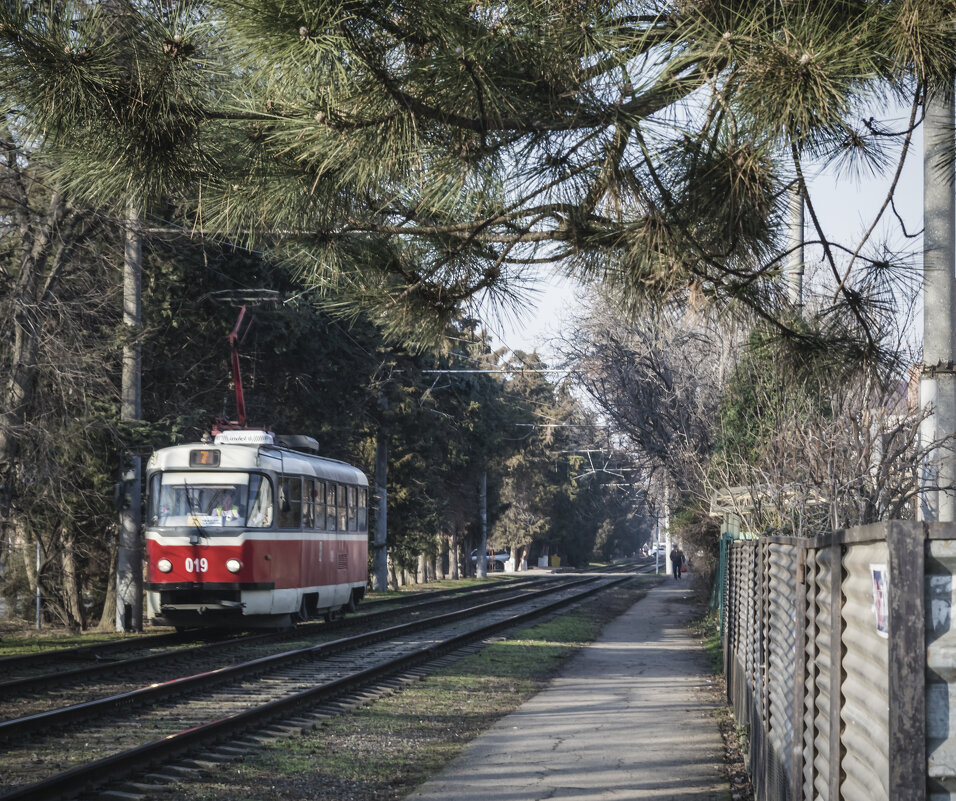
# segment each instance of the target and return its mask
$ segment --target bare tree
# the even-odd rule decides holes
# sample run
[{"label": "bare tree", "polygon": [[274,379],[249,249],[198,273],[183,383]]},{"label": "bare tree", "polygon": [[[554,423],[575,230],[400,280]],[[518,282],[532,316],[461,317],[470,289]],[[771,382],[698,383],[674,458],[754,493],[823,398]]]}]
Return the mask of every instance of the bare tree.
[{"label": "bare tree", "polygon": [[[918,409],[914,383],[904,376],[863,376],[846,386],[829,385],[823,404],[796,404],[775,420],[774,429],[753,448],[735,448],[729,443],[710,463],[701,480],[726,509],[737,514],[746,530],[806,535],[890,519],[914,519],[916,499],[920,491],[918,468],[938,443],[920,445],[919,428],[928,411]],[[771,401],[764,393],[762,400]]]},{"label": "bare tree", "polygon": [[637,465],[648,475],[665,473],[669,482],[683,492],[690,489],[699,481],[699,462],[710,454],[715,444],[717,411],[728,377],[736,365],[736,353],[744,336],[741,327],[718,319],[712,312],[688,304],[626,306],[612,294],[597,291],[591,295],[585,314],[577,322],[572,333],[560,345],[580,387],[610,424]]},{"label": "bare tree", "polygon": [[[87,208],[74,206],[57,187],[44,163],[15,137],[16,124],[0,122],[0,219],[4,244],[0,257],[0,445],[0,541],[9,558],[5,560],[4,583],[15,594],[19,582],[32,590],[39,581],[48,609],[59,621],[73,629],[88,624],[81,597],[92,592],[83,579],[99,571],[78,568],[104,559],[111,523],[100,518],[108,507],[106,486],[93,496],[87,491],[98,466],[97,459],[115,441],[109,402],[117,397],[108,353],[115,340],[116,306],[107,252],[105,218]],[[40,576],[36,576],[36,552],[39,544]]]},{"label": "bare tree", "polygon": [[[689,302],[662,310],[625,308],[606,295],[595,294],[588,312],[564,346],[584,390],[630,447],[636,461],[650,476],[676,490],[676,506],[707,508],[715,497],[724,509],[736,512],[748,530],[806,534],[883,520],[912,518],[920,488],[916,470],[941,443],[919,443],[918,431],[928,411],[917,409],[911,366],[920,361],[906,339],[915,306],[913,289],[903,281],[890,288],[884,280],[851,288],[868,298],[871,330],[879,334],[881,351],[892,358],[853,361],[835,360],[822,351],[789,347],[768,334],[763,323],[741,324],[700,312]],[[814,294],[792,325],[838,341],[856,320],[833,313],[826,283],[811,275]]]}]

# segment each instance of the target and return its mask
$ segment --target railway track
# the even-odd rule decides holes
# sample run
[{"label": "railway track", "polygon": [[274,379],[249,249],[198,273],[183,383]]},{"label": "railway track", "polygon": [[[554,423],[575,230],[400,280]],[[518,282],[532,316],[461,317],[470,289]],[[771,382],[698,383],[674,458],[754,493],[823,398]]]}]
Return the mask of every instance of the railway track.
[{"label": "railway track", "polygon": [[302,727],[303,709],[395,675],[445,652],[575,601],[630,576],[586,576],[570,582],[548,582],[549,586],[461,610],[265,657],[87,703],[0,723],[0,734],[6,745],[0,756],[0,784],[12,789],[0,796],[2,800],[67,798],[90,787],[143,771],[144,766],[203,749],[226,760],[230,753],[215,750],[215,742],[240,736],[243,731],[265,727],[277,719],[286,719],[288,728]]},{"label": "railway track", "polygon": [[[30,653],[0,656],[0,674],[7,679],[25,677],[44,671],[60,670],[65,663],[79,665],[120,660],[151,651],[192,645],[199,641],[217,642],[237,636],[211,630],[207,631],[191,630],[182,632],[156,633],[144,633],[124,636],[120,639],[87,645],[66,647],[40,640],[36,644],[38,651]],[[416,605],[440,598],[464,594],[480,588],[468,587],[405,593],[402,597],[394,596],[364,601],[360,608],[364,610]],[[300,625],[312,626],[329,624],[316,621]],[[245,632],[249,636],[259,636],[263,632],[255,633]]]},{"label": "railway track", "polygon": [[[361,606],[359,614],[329,623],[316,622],[301,624],[294,631],[247,634],[232,637],[200,635],[203,642],[199,644],[178,634],[149,637],[139,648],[113,649],[77,654],[75,649],[67,649],[61,658],[42,662],[46,672],[40,672],[32,654],[20,662],[0,663],[5,680],[0,683],[0,719],[37,713],[58,703],[65,696],[87,700],[106,693],[114,694],[140,686],[145,670],[158,682],[181,676],[184,669],[193,672],[215,669],[227,660],[242,659],[241,653],[261,656],[289,647],[287,643],[296,641],[330,639],[340,631],[381,625],[395,617],[420,614],[437,607],[451,607],[517,591],[535,582],[546,581],[551,577],[507,581],[485,587],[416,593],[407,598],[373,600]],[[17,666],[22,674],[15,678]]]}]

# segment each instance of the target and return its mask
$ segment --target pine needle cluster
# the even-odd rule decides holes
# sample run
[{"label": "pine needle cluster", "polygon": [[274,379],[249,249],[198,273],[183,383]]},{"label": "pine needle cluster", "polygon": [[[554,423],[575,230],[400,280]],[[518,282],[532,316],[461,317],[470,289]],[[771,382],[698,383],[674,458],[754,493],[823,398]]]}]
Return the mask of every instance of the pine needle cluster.
[{"label": "pine needle cluster", "polygon": [[[956,4],[951,0],[681,1],[533,0],[484,4],[469,0],[287,0],[129,3],[5,3],[0,13],[0,89],[8,115],[46,141],[71,186],[100,202],[156,202],[172,196],[187,199],[194,227],[274,249],[347,308],[365,310],[413,338],[439,329],[457,307],[478,297],[511,304],[531,267],[554,263],[581,279],[617,284],[633,297],[692,296],[742,304],[771,320],[786,320],[775,285],[783,268],[783,199],[793,187],[807,196],[806,171],[836,163],[847,173],[887,170],[905,156],[926,90],[938,88],[954,69]],[[864,274],[881,266],[850,242],[833,248],[814,217],[815,234],[838,288],[836,302],[856,322],[862,342],[876,343],[849,268]],[[874,120],[868,109],[893,101],[914,108],[913,120],[898,132]]]}]

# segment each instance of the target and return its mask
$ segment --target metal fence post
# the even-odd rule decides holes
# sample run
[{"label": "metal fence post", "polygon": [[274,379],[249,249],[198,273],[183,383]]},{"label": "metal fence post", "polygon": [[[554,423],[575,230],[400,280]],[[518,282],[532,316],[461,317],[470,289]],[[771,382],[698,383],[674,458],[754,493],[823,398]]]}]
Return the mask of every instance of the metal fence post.
[{"label": "metal fence post", "polygon": [[727,617],[726,610],[728,604],[732,610],[736,608],[736,600],[735,595],[738,591],[733,580],[733,572],[729,566],[731,555],[722,535],[720,543],[720,558],[715,587],[715,592],[720,594],[718,602],[720,614],[720,635],[723,646],[722,650],[724,675],[726,680],[726,689],[729,701],[733,693],[733,681],[734,669],[733,665],[735,645],[732,633],[739,624],[735,616]]},{"label": "metal fence post", "polygon": [[728,592],[728,567],[729,547],[733,539],[732,533],[724,532],[721,536],[719,543],[719,558],[717,574],[711,601],[711,609],[717,608],[719,612],[720,632],[722,638],[724,634],[726,612],[725,610]]},{"label": "metal fence post", "polygon": [[889,747],[889,795],[895,801],[923,801],[927,798],[926,705],[925,667],[926,653],[924,590],[926,534],[925,525],[892,521],[888,524],[887,539],[889,558],[888,629]]},{"label": "metal fence post", "polygon": [[830,646],[829,733],[829,799],[840,799],[841,772],[843,747],[841,735],[842,688],[841,683],[841,672],[843,652],[842,636],[843,632],[843,596],[842,592],[843,574],[843,545],[836,541],[831,547],[831,590],[830,609],[831,613]]},{"label": "metal fence post", "polygon": [[795,681],[792,715],[791,793],[794,800],[802,798],[803,772],[803,759],[805,724],[804,707],[806,696],[807,619],[807,543],[801,543],[798,550],[797,565],[795,610],[796,614],[794,640],[796,647],[794,655],[795,665],[794,671]]}]

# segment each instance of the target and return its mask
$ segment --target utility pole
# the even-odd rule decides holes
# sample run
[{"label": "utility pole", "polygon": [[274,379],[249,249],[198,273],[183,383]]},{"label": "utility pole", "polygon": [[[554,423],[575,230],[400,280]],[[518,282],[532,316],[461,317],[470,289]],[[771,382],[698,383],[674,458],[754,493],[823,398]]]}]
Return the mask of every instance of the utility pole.
[{"label": "utility pole", "polygon": [[[142,629],[143,603],[141,518],[141,457],[135,453],[127,451],[122,456],[122,484],[117,563],[116,608],[116,631],[138,631]],[[125,422],[141,421],[142,415],[141,374],[142,353],[141,348],[142,314],[141,292],[142,278],[142,246],[140,210],[131,203],[127,208],[124,255],[124,282],[123,323],[125,327],[126,343],[123,347],[121,420]]]},{"label": "utility pole", "polygon": [[487,470],[482,472],[479,488],[480,541],[476,563],[476,576],[483,579],[487,577],[487,558],[486,554],[487,546]]},{"label": "utility pole", "polygon": [[956,463],[953,450],[953,438],[956,434],[956,373],[954,369],[954,343],[953,314],[956,265],[954,179],[953,151],[954,137],[953,85],[951,80],[945,91],[928,93],[926,100],[924,131],[924,304],[923,357],[919,389],[921,409],[930,410],[920,427],[921,445],[927,454],[922,465],[920,518],[927,521],[953,522],[956,517]]},{"label": "utility pole", "polygon": [[[380,423],[376,435],[375,473],[374,477],[377,511],[372,550],[372,590],[385,591],[387,587],[387,476],[388,446],[383,423]],[[387,400],[383,395],[378,402],[382,410],[387,409]]]},{"label": "utility pole", "polygon": [[41,610],[42,602],[40,577],[42,568],[41,555],[41,546],[39,536],[36,543],[36,608],[35,612],[36,616],[36,630],[40,632],[42,620]]},{"label": "utility pole", "polygon": [[661,514],[661,527],[663,531],[665,539],[665,556],[664,561],[665,573],[669,572],[671,563],[670,558],[672,547],[671,536],[669,522],[670,511],[669,500],[669,486],[665,477],[663,488],[663,500]]},{"label": "utility pole", "polygon": [[802,308],[803,302],[803,284],[805,264],[804,259],[804,199],[799,182],[795,182],[790,191],[789,237],[791,250],[787,271],[787,291],[789,300],[798,309]]}]

